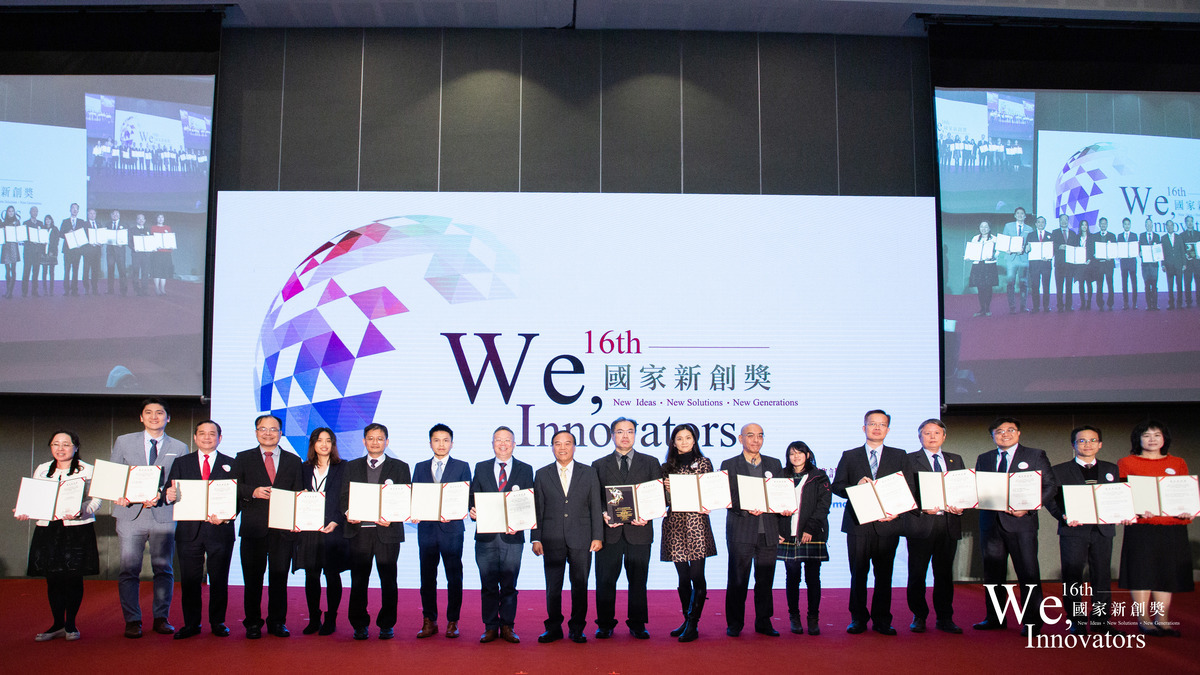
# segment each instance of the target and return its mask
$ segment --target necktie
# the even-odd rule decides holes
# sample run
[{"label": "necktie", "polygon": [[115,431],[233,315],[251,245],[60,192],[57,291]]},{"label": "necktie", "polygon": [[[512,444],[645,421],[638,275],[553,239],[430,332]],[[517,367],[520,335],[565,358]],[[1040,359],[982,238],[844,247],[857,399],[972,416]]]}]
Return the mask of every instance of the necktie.
[{"label": "necktie", "polygon": [[1001,457],[999,465],[997,471],[1003,473],[1007,473],[1008,467],[1007,454],[1006,450],[1001,452]]},{"label": "necktie", "polygon": [[151,438],[150,443],[149,464],[151,465],[155,464],[157,457],[157,441]]},{"label": "necktie", "polygon": [[207,455],[203,455],[202,475],[202,479],[206,481],[209,480],[210,476],[211,469],[209,461],[209,455],[205,454]]},{"label": "necktie", "polygon": [[564,467],[560,466],[560,481],[564,494],[567,494],[569,486],[569,482],[567,476],[568,467]]},{"label": "necktie", "polygon": [[935,472],[942,473],[942,468],[940,464],[940,454],[935,454],[934,459],[933,468]]},{"label": "necktie", "polygon": [[499,491],[504,491],[506,487],[508,479],[506,472],[506,463],[501,461],[500,465],[499,480],[499,486],[498,484]]},{"label": "necktie", "polygon": [[443,471],[443,462],[438,460],[434,478],[436,482],[440,483]]},{"label": "necktie", "polygon": [[621,463],[620,468],[623,475],[627,476],[629,467],[629,460],[627,455],[621,456]]},{"label": "necktie", "polygon": [[377,465],[378,461],[378,460],[373,458],[369,460],[370,466],[371,469],[375,469]]},{"label": "necktie", "polygon": [[877,472],[879,467],[877,455],[877,451],[873,449],[870,452],[870,459],[869,457],[872,480],[877,477]]},{"label": "necktie", "polygon": [[276,475],[274,462],[272,457],[273,453],[270,451],[264,451],[264,464],[269,478],[269,482],[273,484]]}]

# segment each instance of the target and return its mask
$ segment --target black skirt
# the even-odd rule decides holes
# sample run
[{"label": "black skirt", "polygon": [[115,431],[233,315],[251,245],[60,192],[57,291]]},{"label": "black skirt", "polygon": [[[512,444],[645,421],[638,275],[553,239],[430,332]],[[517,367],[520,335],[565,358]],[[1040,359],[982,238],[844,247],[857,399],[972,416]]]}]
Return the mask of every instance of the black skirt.
[{"label": "black skirt", "polygon": [[98,575],[99,571],[98,551],[94,523],[70,526],[63,525],[62,521],[52,521],[48,526],[36,526],[30,545],[27,570],[27,576],[88,575]]},{"label": "black skirt", "polygon": [[301,532],[296,539],[292,568],[293,572],[301,570],[318,568],[338,572],[349,570],[349,540],[344,537],[341,526],[331,533],[311,532]]},{"label": "black skirt", "polygon": [[1166,525],[1137,524],[1124,527],[1124,537],[1120,560],[1119,587],[1128,590],[1147,590],[1167,592],[1191,592],[1194,588],[1190,546],[1186,525]]}]

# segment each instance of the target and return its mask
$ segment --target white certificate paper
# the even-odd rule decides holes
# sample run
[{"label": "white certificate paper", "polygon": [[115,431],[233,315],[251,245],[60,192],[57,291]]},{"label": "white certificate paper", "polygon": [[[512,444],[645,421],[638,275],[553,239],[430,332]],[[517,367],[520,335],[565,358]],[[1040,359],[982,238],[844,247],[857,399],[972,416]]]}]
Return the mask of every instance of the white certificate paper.
[{"label": "white certificate paper", "polygon": [[917,472],[918,489],[920,496],[922,510],[944,510],[947,506],[942,473],[935,471],[925,472]]},{"label": "white certificate paper", "polygon": [[773,513],[791,513],[797,509],[797,502],[794,481],[790,478],[781,477],[766,479],[766,498],[769,511]]},{"label": "white certificate paper", "polygon": [[23,515],[36,520],[54,520],[56,511],[55,504],[58,496],[59,480],[22,477],[16,505],[13,515]]},{"label": "white certificate paper", "polygon": [[1133,493],[1132,488],[1126,483],[1110,483],[1093,486],[1096,516],[1100,524],[1117,524],[1128,520],[1132,520],[1137,516],[1134,510]]},{"label": "white certificate paper", "polygon": [[639,519],[648,520],[665,517],[667,510],[663,480],[659,479],[635,485],[634,489],[636,514]]},{"label": "white certificate paper", "polygon": [[1025,471],[1009,474],[1008,504],[1014,511],[1027,511],[1039,509],[1042,505],[1042,476],[1041,471]]},{"label": "white certificate paper", "polygon": [[1196,476],[1160,476],[1158,480],[1159,501],[1162,515],[1169,516],[1190,515],[1194,517],[1200,514],[1200,479]]},{"label": "white certificate paper", "polygon": [[979,501],[976,486],[976,472],[972,469],[962,469],[946,472],[944,476],[944,484],[946,504],[952,507],[962,509],[977,508]]},{"label": "white certificate paper", "polygon": [[514,532],[536,528],[536,521],[533,488],[508,492],[475,492],[476,522],[476,531],[482,533],[506,533],[510,527]]},{"label": "white certificate paper", "polygon": [[1062,489],[1064,513],[1065,520],[1069,523],[1076,522],[1083,524],[1098,524],[1095,495],[1092,485],[1063,485]]},{"label": "white certificate paper", "polygon": [[379,502],[379,517],[391,523],[400,523],[409,519],[411,506],[411,487],[407,484],[386,484],[380,487]]},{"label": "white certificate paper", "polygon": [[1158,494],[1158,486],[1157,477],[1147,476],[1129,475],[1127,481],[1132,491],[1135,511],[1139,516],[1146,513],[1153,515],[1161,515]]},{"label": "white certificate paper", "polygon": [[887,516],[876,494],[873,486],[869,482],[848,487],[846,491],[848,500],[853,508],[859,524],[863,524],[880,520]]},{"label": "white certificate paper", "polygon": [[301,531],[314,531],[319,530],[326,525],[325,520],[325,510],[326,496],[322,493],[311,491],[298,492],[294,501],[294,525]]},{"label": "white certificate paper", "polygon": [[101,459],[97,459],[94,464],[93,474],[88,497],[114,501],[124,497],[130,466]]},{"label": "white certificate paper", "polygon": [[1030,247],[1029,260],[1034,261],[1049,261],[1053,259],[1054,250],[1054,246],[1053,242],[1045,241],[1047,242],[1029,242]]},{"label": "white certificate paper", "polygon": [[440,517],[450,520],[461,520],[469,516],[469,505],[470,485],[467,481],[441,483],[442,489],[440,512]]},{"label": "white certificate paper", "polygon": [[741,475],[736,475],[739,492],[739,501],[740,509],[744,511],[759,511],[764,512],[768,511],[766,486],[763,478]]},{"label": "white certificate paper", "polygon": [[440,521],[442,492],[441,483],[412,483],[410,520],[415,521]]},{"label": "white certificate paper", "polygon": [[1068,246],[1066,250],[1066,262],[1070,264],[1087,264],[1087,250],[1085,247],[1077,246]]},{"label": "white certificate paper", "polygon": [[139,252],[149,252],[157,249],[155,238],[153,235],[136,235],[133,237],[134,243],[134,251]]},{"label": "white certificate paper", "polygon": [[897,472],[875,480],[873,486],[882,507],[889,517],[917,509],[917,505],[906,480],[902,472]]},{"label": "white certificate paper", "polygon": [[1023,236],[1014,236],[999,234],[995,235],[998,250],[1010,254],[1020,254],[1024,253],[1024,246],[1025,244]]},{"label": "white certificate paper", "polygon": [[505,505],[508,516],[508,525],[515,531],[536,529],[537,525],[535,507],[534,488],[523,489],[505,493]]},{"label": "white certificate paper", "polygon": [[161,475],[161,467],[156,465],[129,466],[129,473],[125,491],[125,498],[132,502],[144,502],[156,498],[159,490]]},{"label": "white certificate paper", "polygon": [[1141,245],[1140,248],[1141,257],[1143,262],[1163,262],[1163,250],[1161,244],[1154,244],[1152,245]]},{"label": "white certificate paper", "polygon": [[707,510],[728,509],[732,507],[732,500],[731,487],[727,469],[698,475],[698,482],[700,487],[701,505]]},{"label": "white certificate paper", "polygon": [[82,478],[67,478],[60,483],[54,511],[54,518],[59,519],[78,514],[82,511],[82,502],[86,485],[86,480]]},{"label": "white certificate paper", "polygon": [[268,528],[290,531],[295,527],[295,505],[297,492],[273,487],[271,490],[268,508]]},{"label": "white certificate paper", "polygon": [[197,521],[206,520],[208,513],[208,486],[206,480],[178,479],[173,482],[176,493],[176,500],[173,504],[172,512],[174,521]]},{"label": "white certificate paper", "polygon": [[666,477],[669,484],[671,501],[671,509],[676,512],[701,512],[699,475],[689,474],[671,474]]},{"label": "white certificate paper", "polygon": [[1008,507],[1008,474],[988,471],[978,471],[975,476],[978,501],[978,508],[982,510],[1006,511]]},{"label": "white certificate paper", "polygon": [[348,498],[347,519],[373,523],[379,520],[380,514],[380,485],[353,481],[349,483]]}]

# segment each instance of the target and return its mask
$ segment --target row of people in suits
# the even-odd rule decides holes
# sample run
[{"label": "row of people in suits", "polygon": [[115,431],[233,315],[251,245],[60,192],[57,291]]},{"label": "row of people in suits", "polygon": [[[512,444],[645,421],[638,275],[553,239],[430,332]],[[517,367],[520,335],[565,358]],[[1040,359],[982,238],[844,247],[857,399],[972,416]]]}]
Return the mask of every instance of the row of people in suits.
[{"label": "row of people in suits", "polygon": [[[1113,525],[1083,525],[1066,519],[1060,486],[1115,482],[1129,475],[1185,475],[1187,470],[1181,459],[1167,456],[1162,439],[1170,434],[1160,422],[1148,422],[1133,429],[1131,454],[1119,466],[1095,460],[1100,447],[1100,429],[1088,426],[1071,430],[1072,459],[1051,467],[1045,451],[1020,444],[1020,421],[1008,417],[996,419],[989,428],[995,447],[979,455],[973,469],[985,472],[1041,471],[1041,503],[1059,523],[1061,565],[1074,634],[1121,632],[1109,622]],[[867,626],[884,635],[896,635],[891,608],[891,581],[894,558],[901,536],[906,537],[908,553],[907,602],[912,615],[911,632],[926,632],[930,609],[926,601],[926,574],[932,564],[935,628],[956,635],[963,631],[953,620],[953,562],[962,533],[961,509],[920,510],[861,524],[850,501],[846,503],[841,530],[846,533],[851,579],[849,634],[865,633]],[[1126,534],[1134,533],[1135,543],[1127,539],[1122,556],[1120,586],[1130,590],[1134,603],[1139,604],[1139,631],[1151,635],[1179,635],[1167,616],[1170,592],[1192,589],[1188,546],[1174,552],[1165,542],[1177,543],[1191,516],[1161,518],[1143,514],[1127,524]],[[945,424],[935,418],[922,422],[917,431],[923,449],[910,453],[884,444],[891,418],[882,410],[870,410],[864,417],[865,444],[842,454],[831,489],[844,498],[848,487],[902,471],[920,504],[917,472],[944,472],[967,468],[962,456],[941,450],[947,436]],[[1038,557],[1038,513],[1011,510],[1001,511],[979,510],[980,541],[984,584],[1005,584],[1010,558],[1020,587],[1020,632],[1041,632],[1043,595]],[[994,600],[986,603],[986,617],[972,627],[978,630],[1004,629],[1006,622]],[[1090,611],[1081,595],[1085,562],[1095,594]],[[1153,618],[1146,603],[1152,593],[1163,609]],[[873,570],[875,583],[870,605],[867,601],[867,580]],[[998,588],[996,597],[1004,607],[1004,591]]]}]

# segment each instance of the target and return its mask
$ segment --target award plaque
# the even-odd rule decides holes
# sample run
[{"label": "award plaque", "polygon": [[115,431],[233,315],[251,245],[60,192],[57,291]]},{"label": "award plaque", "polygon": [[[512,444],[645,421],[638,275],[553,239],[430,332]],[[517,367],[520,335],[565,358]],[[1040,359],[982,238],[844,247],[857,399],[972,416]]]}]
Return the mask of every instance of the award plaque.
[{"label": "award plaque", "polygon": [[631,522],[637,519],[634,488],[631,484],[620,486],[610,486],[605,489],[606,511],[608,515],[610,524],[622,524]]}]

